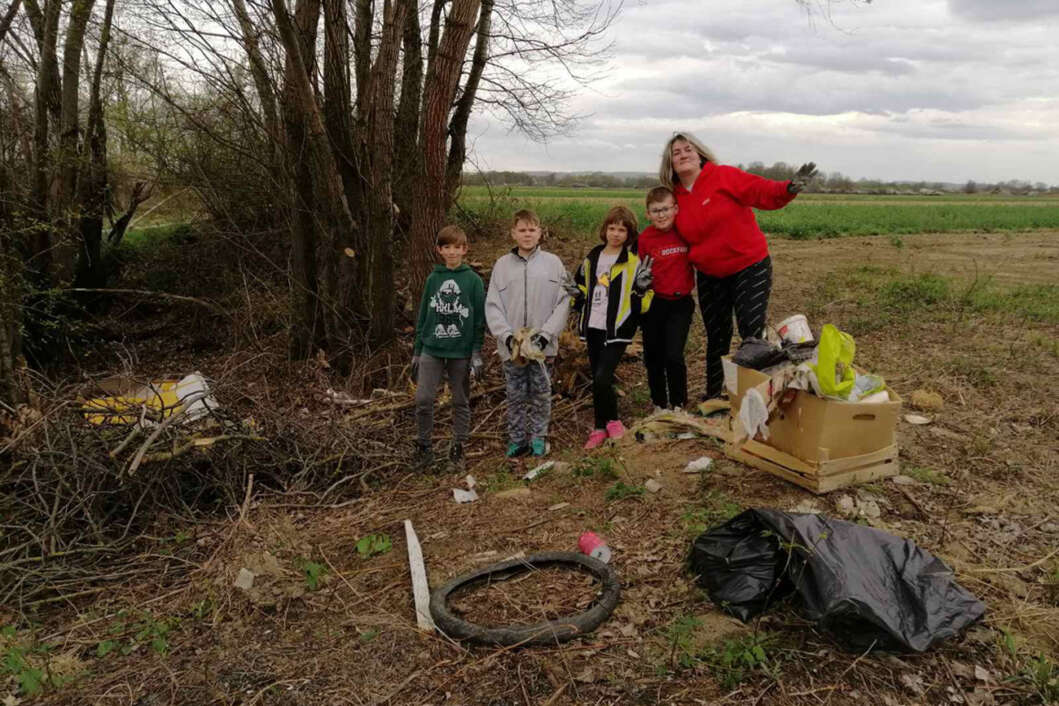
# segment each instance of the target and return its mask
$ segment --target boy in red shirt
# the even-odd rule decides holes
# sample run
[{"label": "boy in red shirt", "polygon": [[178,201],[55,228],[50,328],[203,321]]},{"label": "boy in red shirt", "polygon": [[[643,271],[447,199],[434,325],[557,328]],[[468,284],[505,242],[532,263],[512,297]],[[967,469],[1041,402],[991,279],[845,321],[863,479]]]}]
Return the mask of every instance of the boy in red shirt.
[{"label": "boy in red shirt", "polygon": [[651,257],[652,263],[654,302],[642,319],[644,358],[652,400],[657,410],[668,408],[683,408],[687,402],[687,374],[684,352],[694,308],[691,294],[694,289],[694,274],[688,258],[688,245],[677,233],[674,225],[678,209],[673,192],[668,186],[659,186],[650,190],[646,197],[647,218],[652,224],[639,235],[638,253],[641,260]]}]

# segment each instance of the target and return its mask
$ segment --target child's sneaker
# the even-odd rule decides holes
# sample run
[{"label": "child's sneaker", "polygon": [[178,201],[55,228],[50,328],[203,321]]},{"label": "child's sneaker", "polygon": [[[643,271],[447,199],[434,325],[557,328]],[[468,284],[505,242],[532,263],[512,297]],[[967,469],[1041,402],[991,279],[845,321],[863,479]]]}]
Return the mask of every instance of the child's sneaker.
[{"label": "child's sneaker", "polygon": [[531,449],[527,445],[514,442],[510,442],[508,446],[505,454],[507,458],[514,458],[524,456],[530,453]]},{"label": "child's sneaker", "polygon": [[462,473],[464,469],[464,461],[465,459],[463,446],[461,442],[453,441],[450,447],[448,462],[450,471],[456,473]]},{"label": "child's sneaker", "polygon": [[416,442],[412,462],[412,470],[415,472],[424,472],[430,470],[434,462],[434,454],[430,445]]},{"label": "child's sneaker", "polygon": [[624,435],[626,430],[623,424],[620,420],[612,420],[607,423],[606,428],[606,435],[611,439],[619,439]]},{"label": "child's sneaker", "polygon": [[605,442],[607,438],[607,433],[605,430],[595,429],[590,434],[583,448],[587,450],[597,448]]},{"label": "child's sneaker", "polygon": [[535,438],[531,440],[530,447],[532,456],[539,457],[547,455],[550,449],[547,441],[542,438]]}]

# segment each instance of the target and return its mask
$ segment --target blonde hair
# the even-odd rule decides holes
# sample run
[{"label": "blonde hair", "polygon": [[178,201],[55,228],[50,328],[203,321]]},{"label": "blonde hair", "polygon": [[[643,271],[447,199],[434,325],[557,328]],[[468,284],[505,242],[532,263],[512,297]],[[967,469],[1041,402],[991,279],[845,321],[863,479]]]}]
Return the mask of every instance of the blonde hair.
[{"label": "blonde hair", "polygon": [[634,247],[638,233],[638,226],[636,216],[631,210],[624,206],[619,205],[611,208],[607,213],[599,229],[599,236],[602,243],[607,243],[606,235],[607,227],[613,223],[621,223],[626,229],[628,235],[624,244],[635,251]]},{"label": "blonde hair", "polygon": [[707,161],[717,163],[717,159],[714,153],[693,135],[688,132],[676,132],[666,143],[663,150],[659,173],[660,181],[664,184],[674,184],[678,182],[679,178],[674,171],[672,165],[672,146],[677,141],[684,141],[691,145],[700,156],[700,169]]}]

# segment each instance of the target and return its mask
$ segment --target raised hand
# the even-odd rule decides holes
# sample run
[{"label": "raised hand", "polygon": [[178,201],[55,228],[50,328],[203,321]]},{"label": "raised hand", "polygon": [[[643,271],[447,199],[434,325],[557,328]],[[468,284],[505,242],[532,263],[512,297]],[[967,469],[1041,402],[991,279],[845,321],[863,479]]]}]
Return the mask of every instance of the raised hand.
[{"label": "raised hand", "polygon": [[811,162],[802,165],[796,172],[787,186],[788,192],[796,194],[801,192],[808,183],[810,181],[818,175],[815,163]]}]

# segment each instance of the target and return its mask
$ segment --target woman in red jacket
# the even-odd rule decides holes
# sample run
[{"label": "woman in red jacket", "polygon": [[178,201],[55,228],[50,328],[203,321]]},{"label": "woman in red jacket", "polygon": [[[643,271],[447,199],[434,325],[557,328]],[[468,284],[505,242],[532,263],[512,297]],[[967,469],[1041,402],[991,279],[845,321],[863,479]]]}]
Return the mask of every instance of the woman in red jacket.
[{"label": "woman in red jacket", "polygon": [[752,175],[734,167],[718,164],[713,153],[690,133],[676,133],[665,145],[660,168],[660,178],[664,184],[672,184],[677,204],[676,229],[689,245],[689,258],[697,272],[697,290],[700,308],[707,334],[706,377],[705,399],[720,397],[723,389],[722,356],[729,352],[733,332],[732,317],[734,312],[740,335],[744,339],[763,335],[772,280],[771,260],[764,235],[758,226],[752,208],[772,210],[781,208],[791,201],[815,174],[815,164],[804,164],[790,181],[775,181]]}]

